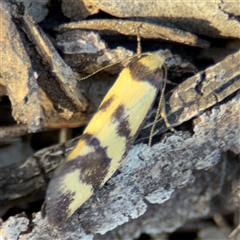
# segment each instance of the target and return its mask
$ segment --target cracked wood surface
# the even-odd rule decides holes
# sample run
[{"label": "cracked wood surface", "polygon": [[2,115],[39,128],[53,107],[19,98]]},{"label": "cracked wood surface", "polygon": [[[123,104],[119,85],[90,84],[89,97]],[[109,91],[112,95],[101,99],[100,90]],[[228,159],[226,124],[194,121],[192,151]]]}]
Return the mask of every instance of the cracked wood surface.
[{"label": "cracked wood surface", "polygon": [[[239,16],[239,1],[224,1],[218,0],[214,1],[202,0],[198,2],[189,1],[165,0],[164,2],[156,0],[140,1],[136,1],[128,0],[124,1],[114,0],[99,0],[83,1],[84,7],[76,6],[80,2],[76,0],[73,1],[72,5],[67,4],[68,0],[63,0],[63,13],[67,16],[75,20],[81,20],[87,16],[85,15],[92,15],[99,11],[102,11],[116,17],[124,19],[145,20],[145,21],[157,23],[161,25],[178,27],[178,28],[189,32],[212,37],[225,37],[240,38],[239,27],[239,22],[237,16]],[[81,14],[79,9],[80,9],[84,12]]]},{"label": "cracked wood surface", "polygon": [[0,22],[1,26],[0,45],[1,57],[5,60],[1,62],[1,77],[5,83],[8,95],[12,105],[12,114],[16,121],[27,124],[29,132],[35,132],[45,127],[61,128],[69,124],[84,125],[89,119],[89,114],[85,113],[88,103],[82,90],[79,86],[78,75],[66,64],[41,28],[32,20],[27,11],[20,3],[18,4],[13,1],[3,1],[0,5]]},{"label": "cracked wood surface", "polygon": [[[118,173],[99,191],[77,211],[65,226],[61,226],[53,229],[48,223],[47,219],[43,217],[40,212],[34,215],[31,224],[29,219],[22,214],[9,218],[3,225],[3,232],[7,237],[11,236],[11,239],[65,239],[67,236],[70,239],[92,239],[95,234],[103,234],[130,220],[140,217],[147,212],[148,208],[152,210],[151,204],[166,204],[164,214],[170,213],[171,209],[166,208],[168,200],[172,201],[178,194],[185,197],[181,200],[177,198],[178,203],[182,202],[185,207],[185,211],[182,207],[182,213],[184,217],[177,216],[178,222],[172,224],[172,228],[168,227],[170,231],[175,229],[185,222],[189,216],[195,217],[204,216],[210,212],[210,207],[208,201],[218,194],[221,190],[224,176],[227,175],[228,179],[234,178],[239,163],[232,161],[232,170],[230,176],[225,170],[224,163],[219,164],[221,157],[221,153],[230,150],[237,154],[240,153],[239,144],[240,131],[239,126],[240,104],[240,92],[231,99],[225,103],[218,106],[196,118],[194,122],[194,133],[192,136],[188,133],[180,132],[176,135],[171,134],[162,141],[151,148],[147,148],[146,144],[141,144],[134,146],[130,152],[126,161],[119,169]],[[197,211],[195,201],[195,207],[191,208],[184,201],[191,201],[191,199],[198,199],[198,204],[203,207]],[[46,165],[53,167],[48,163],[54,161],[52,157],[52,161],[49,158]],[[58,154],[63,151],[58,152],[54,151],[51,155]],[[200,170],[210,170],[205,173]]]},{"label": "cracked wood surface", "polygon": [[[167,111],[171,124],[175,126],[195,117],[193,133],[181,132],[177,134],[171,134],[149,149],[145,144],[137,144],[130,152],[126,161],[115,176],[99,191],[77,211],[66,225],[54,230],[49,227],[47,220],[38,212],[33,218],[33,228],[26,216],[20,215],[9,218],[3,225],[3,231],[6,236],[10,236],[14,239],[62,239],[69,235],[71,240],[83,238],[90,239],[97,234],[103,234],[132,219],[138,218],[146,212],[148,208],[146,201],[152,204],[162,204],[173,197],[179,187],[185,186],[195,179],[195,170],[211,169],[220,161],[221,153],[231,149],[236,155],[240,153],[239,144],[240,133],[239,120],[240,113],[239,72],[239,52],[229,56],[219,63],[188,79],[177,87],[172,94],[166,97]],[[1,203],[5,211],[17,201],[23,203],[33,199],[38,199],[45,190],[47,181],[51,176],[53,170],[61,163],[78,139],[74,139],[66,143],[50,147],[39,151],[22,163],[9,167],[4,168],[1,174]],[[209,198],[214,197],[217,192],[213,191]],[[160,132],[165,127],[159,126]],[[198,192],[195,197],[200,197]],[[172,115],[178,116],[173,119]]]},{"label": "cracked wood surface", "polygon": [[[141,26],[158,31],[165,31],[165,39],[186,43],[205,47],[209,46],[202,36],[228,37],[235,38],[226,44],[237,43],[234,49],[210,48],[202,51],[202,57],[206,54],[217,63],[188,79],[166,95],[166,106],[169,122],[178,130],[178,134],[166,134],[163,138],[158,136],[167,130],[160,118],[156,128],[153,147],[149,148],[143,143],[133,146],[126,161],[100,191],[99,191],[77,211],[65,226],[51,227],[44,215],[44,211],[35,213],[31,217],[23,213],[11,217],[4,222],[0,220],[0,235],[7,239],[114,239],[120,236],[124,239],[136,239],[144,232],[159,240],[159,235],[174,231],[189,219],[234,211],[234,204],[218,205],[222,202],[229,202],[233,197],[229,191],[231,183],[235,187],[239,174],[239,163],[236,159],[240,151],[240,91],[240,51],[234,52],[238,46],[239,31],[238,12],[233,3],[213,2],[201,2],[201,11],[197,4],[183,3],[179,7],[177,2],[172,1],[164,6],[158,5],[149,12],[145,11],[146,17],[150,22]],[[19,121],[27,121],[29,129],[33,131],[39,129],[39,119],[45,117],[49,125],[58,121],[62,124],[72,114],[73,104],[81,109],[85,99],[81,92],[77,99],[75,89],[77,76],[64,62],[44,33],[29,17],[22,4],[18,4],[13,0],[4,0],[0,4],[2,34],[0,38],[0,45],[4,58],[0,71],[0,89],[5,97],[7,88],[13,107],[13,113]],[[2,167],[0,174],[0,192],[1,216],[13,207],[27,208],[31,202],[44,199],[45,190],[54,170],[72,149],[79,138],[43,149],[19,163]],[[79,61],[78,57],[68,56],[75,63],[77,59],[81,64],[85,63],[89,67],[97,61],[100,65],[111,55],[118,59],[124,52],[131,55],[131,51],[118,48],[114,52],[106,46],[97,33],[86,33],[86,37],[81,31],[79,33],[85,43],[83,55],[88,52],[89,46],[93,46],[97,56],[86,55]],[[123,17],[138,17],[139,9],[133,4],[124,9],[125,2],[113,13]],[[179,37],[180,31],[174,36],[177,30],[153,25],[151,20],[156,20],[153,24],[167,22],[193,33],[201,33],[201,39],[189,33]],[[185,59],[175,59],[182,73],[192,73],[195,66],[191,65],[191,52],[189,61]],[[115,1],[111,0],[111,4],[106,8],[96,1],[92,0],[91,13],[96,13],[100,9],[111,14]],[[90,116],[73,112],[78,122],[73,124],[84,125]],[[49,106],[48,96],[55,93],[55,104],[64,98],[63,105]],[[69,14],[73,9],[74,4],[69,5],[67,1],[63,1],[62,11]],[[67,33],[61,40],[61,33],[57,38],[66,45],[72,43]],[[187,122],[191,122],[193,128],[191,132],[181,130]],[[171,70],[172,57],[166,62],[171,74],[179,74]],[[24,134],[26,126],[18,126],[19,135]],[[166,15],[150,18],[155,11]],[[13,129],[4,128],[6,139]],[[44,117],[40,107],[44,102],[45,108]],[[114,30],[114,21],[106,24]],[[63,113],[51,109],[57,106]],[[51,79],[51,84],[42,81]],[[174,57],[168,49],[164,51]],[[185,14],[180,20],[178,14]],[[39,89],[36,80],[42,84]],[[127,26],[123,24],[123,34]],[[167,7],[167,11],[158,9]],[[76,43],[71,49],[75,50]],[[142,137],[143,128],[139,136]],[[95,81],[93,85],[98,88]],[[234,200],[238,197],[236,192]],[[130,26],[135,26],[133,21]]]}]

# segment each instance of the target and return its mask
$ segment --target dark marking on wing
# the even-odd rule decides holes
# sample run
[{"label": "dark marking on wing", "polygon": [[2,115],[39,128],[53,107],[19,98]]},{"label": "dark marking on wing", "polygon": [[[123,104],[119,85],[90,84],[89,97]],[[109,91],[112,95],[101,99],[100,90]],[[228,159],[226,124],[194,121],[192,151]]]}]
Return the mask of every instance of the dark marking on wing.
[{"label": "dark marking on wing", "polygon": [[83,133],[80,139],[80,140],[85,141],[88,143],[93,139],[94,135],[88,133],[84,133],[84,135]]},{"label": "dark marking on wing", "polygon": [[107,110],[108,106],[111,105],[112,101],[114,100],[114,96],[111,96],[110,98],[105,101],[99,106],[98,111],[103,111]]},{"label": "dark marking on wing", "polygon": [[84,140],[86,143],[86,145],[91,146],[93,146],[96,150],[100,145],[100,141],[95,137],[94,136],[94,135],[88,133],[84,133],[81,137],[81,140]]},{"label": "dark marking on wing", "polygon": [[127,118],[124,119],[123,119],[119,122],[119,126],[117,128],[117,132],[119,136],[123,136],[127,138],[128,139],[130,135],[131,132],[129,122]]},{"label": "dark marking on wing", "polygon": [[67,219],[68,215],[68,212],[70,204],[74,201],[73,197],[75,196],[75,192],[71,192],[69,190],[68,192],[60,195],[58,194],[55,196],[59,196],[55,199],[51,199],[51,200],[48,204],[48,208],[50,207],[49,204],[54,205],[50,208],[52,209],[56,209],[56,214],[52,214],[48,216],[50,222],[61,222],[64,220],[62,219]]},{"label": "dark marking on wing", "polygon": [[128,66],[129,67],[132,78],[137,81],[144,81],[148,82],[155,87],[157,88],[161,87],[159,85],[159,79],[162,79],[163,75],[163,72],[161,68],[156,68],[155,70],[151,70],[147,67],[145,66],[137,60],[134,59]]},{"label": "dark marking on wing", "polygon": [[128,121],[128,116],[125,115],[125,110],[124,105],[120,104],[114,112],[112,116],[114,120],[118,122],[117,131],[118,135],[121,136],[126,137],[128,139],[131,132],[130,128],[129,119]]},{"label": "dark marking on wing", "polygon": [[[59,167],[54,174],[54,177],[55,181],[51,181],[48,187],[47,195],[48,197],[46,201],[45,209],[50,223],[59,223],[61,222],[68,217],[68,212],[70,204],[74,201],[74,198],[76,193],[74,192],[69,191],[65,192],[59,192],[59,189],[61,189],[63,174],[63,172],[65,172],[64,174],[68,174],[68,172],[70,172],[74,170],[73,168],[69,169],[66,170],[68,171],[62,171],[67,169],[62,166],[66,166],[64,165]],[[48,214],[48,212],[54,213],[52,214]],[[57,193],[62,193],[60,194],[55,194]]]},{"label": "dark marking on wing", "polygon": [[[80,175],[81,180],[87,184],[91,184],[93,187],[94,191],[97,191],[102,184],[108,172],[110,165],[112,159],[109,158],[106,153],[106,148],[97,148],[96,152],[88,154],[85,158],[86,159],[84,163],[80,164],[82,175],[81,177]],[[88,174],[83,174],[86,172]]]},{"label": "dark marking on wing", "polygon": [[113,114],[112,116],[116,119],[117,119],[117,120],[122,118],[124,114],[125,108],[123,104],[120,104],[116,109]]},{"label": "dark marking on wing", "polygon": [[[108,157],[107,152],[107,147],[103,148],[100,144],[100,142],[97,138],[93,137],[87,141],[87,145],[90,145],[94,147],[94,152],[91,152],[83,156],[79,156],[73,160],[69,161],[64,164],[64,168],[62,174],[68,174],[76,169],[81,169],[81,174],[78,179],[82,182],[93,186],[94,191],[98,190],[108,172],[111,162],[112,159]],[[87,133],[86,132],[85,137],[89,137],[92,135]],[[65,168],[67,170],[64,172]]]}]

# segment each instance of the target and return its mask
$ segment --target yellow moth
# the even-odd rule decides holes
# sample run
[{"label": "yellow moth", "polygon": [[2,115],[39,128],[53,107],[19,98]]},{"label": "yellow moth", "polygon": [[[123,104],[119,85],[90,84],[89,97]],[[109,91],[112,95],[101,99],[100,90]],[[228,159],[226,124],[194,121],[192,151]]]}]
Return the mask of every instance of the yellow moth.
[{"label": "yellow moth", "polygon": [[152,105],[160,88],[162,87],[163,81],[163,74],[162,67],[164,63],[164,58],[158,54],[149,54],[142,56],[133,58],[126,68],[123,69],[115,83],[106,95],[94,116],[87,126],[77,145],[55,172],[48,186],[46,200],[46,213],[50,223],[56,225],[63,223],[86,201],[99,189],[104,185],[123,162],[133,142],[137,135],[139,128]]}]

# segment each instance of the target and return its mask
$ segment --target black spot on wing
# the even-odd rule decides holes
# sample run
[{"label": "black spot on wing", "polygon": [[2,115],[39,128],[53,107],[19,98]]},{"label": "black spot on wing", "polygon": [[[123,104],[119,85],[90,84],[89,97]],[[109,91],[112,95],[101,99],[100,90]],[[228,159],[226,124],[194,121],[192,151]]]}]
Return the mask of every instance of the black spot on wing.
[{"label": "black spot on wing", "polygon": [[69,168],[67,172],[64,164],[63,164],[54,172],[54,176],[51,180],[48,186],[47,190],[46,205],[45,204],[46,213],[48,220],[53,226],[62,224],[67,221],[68,216],[68,212],[70,204],[74,201],[74,198],[76,193],[74,192],[69,191],[63,192],[61,191],[62,183],[63,178],[64,174],[68,173],[75,169],[71,168],[70,170]]},{"label": "black spot on wing", "polygon": [[105,111],[108,107],[108,105],[109,107],[114,99],[114,96],[111,96],[110,98],[103,102],[101,104],[98,109],[98,111]]},{"label": "black spot on wing", "polygon": [[87,184],[91,184],[96,192],[102,184],[108,172],[111,162],[112,159],[107,156],[106,149],[108,148],[103,148],[99,146],[100,147],[95,147],[95,152],[90,153],[88,154],[84,157],[84,161],[81,161],[81,159],[78,159],[79,163],[79,167],[81,168],[81,173],[85,173],[80,176],[81,181]]},{"label": "black spot on wing", "polygon": [[101,145],[99,140],[91,134],[86,133],[82,135],[82,137],[86,142],[87,145],[92,146],[94,147],[94,151],[87,154],[83,156],[79,156],[75,158],[75,159],[65,163],[61,167],[61,174],[63,179],[65,174],[70,174],[76,169],[80,169],[80,171],[79,180],[84,183],[92,186],[94,190],[95,191],[99,189],[107,173],[110,166],[111,162],[112,159],[107,156],[107,147],[103,148]]},{"label": "black spot on wing", "polygon": [[88,133],[84,133],[83,135],[82,133],[81,140],[82,140],[88,143],[89,142],[93,139],[93,135]]},{"label": "black spot on wing", "polygon": [[128,116],[125,115],[125,110],[124,105],[119,105],[115,111],[114,112],[112,116],[114,121],[116,121],[118,123],[117,128],[117,132],[119,136],[127,137],[125,138],[128,139],[131,131],[130,128],[129,119],[128,121]]},{"label": "black spot on wing", "polygon": [[88,133],[84,133],[81,137],[81,140],[84,140],[86,143],[86,145],[94,147],[96,150],[99,149],[101,143],[100,142],[98,138],[94,137],[94,135]]},{"label": "black spot on wing", "polygon": [[[68,216],[68,212],[70,204],[73,202],[75,194],[75,192],[71,192],[69,191],[63,194],[61,193],[63,192],[56,192],[59,194],[53,194],[49,193],[50,199],[48,200],[46,200],[46,211],[50,224],[54,225],[58,225],[62,224],[67,221]],[[56,187],[61,187],[57,185],[56,185]],[[53,189],[50,188],[53,192],[54,193]],[[59,191],[59,188],[55,190]]]},{"label": "black spot on wing", "polygon": [[158,89],[160,87],[162,78],[163,78],[163,72],[161,68],[157,68],[153,70],[151,70],[146,66],[140,62],[139,63],[139,59],[134,58],[129,64],[128,67],[130,70],[131,75],[134,80],[141,81],[146,81]]},{"label": "black spot on wing", "polygon": [[120,104],[116,109],[113,114],[113,117],[116,119],[121,119],[123,117],[125,109],[123,104]]}]

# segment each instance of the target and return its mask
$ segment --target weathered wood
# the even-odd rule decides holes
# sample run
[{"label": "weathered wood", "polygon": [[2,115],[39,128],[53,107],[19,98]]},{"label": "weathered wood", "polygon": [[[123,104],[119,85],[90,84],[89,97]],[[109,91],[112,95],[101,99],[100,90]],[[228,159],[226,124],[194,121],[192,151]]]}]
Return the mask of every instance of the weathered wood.
[{"label": "weathered wood", "polygon": [[[239,22],[236,17],[239,16],[239,1],[223,2],[219,0],[213,1],[203,0],[198,2],[188,1],[176,1],[168,0],[164,1],[152,0],[139,2],[130,0],[123,1],[115,0],[92,0],[90,1],[82,1],[86,5],[81,9],[85,10],[83,15],[77,15],[74,7],[76,3],[73,4],[71,18],[75,20],[81,20],[85,14],[91,15],[98,11],[102,11],[119,18],[123,18],[134,19],[157,23],[163,25],[168,26],[170,25],[190,32],[213,37],[225,37],[240,38],[239,29]],[[66,11],[70,12],[71,6],[63,8],[63,14]],[[63,1],[67,3],[67,0]],[[78,2],[77,0],[72,2]]]},{"label": "weathered wood", "polygon": [[[194,179],[196,170],[211,169],[220,161],[221,153],[230,150],[237,154],[240,153],[239,143],[240,131],[239,125],[240,107],[240,94],[239,91],[229,101],[217,105],[194,120],[194,127],[192,136],[188,133],[180,132],[177,135],[171,134],[159,143],[150,148],[143,144],[136,145],[130,152],[126,161],[120,168],[118,173],[98,192],[77,211],[65,226],[53,230],[39,212],[33,219],[34,227],[25,234],[16,228],[17,235],[21,233],[20,239],[49,239],[52,237],[56,239],[63,239],[67,237],[81,239],[85,238],[91,239],[95,234],[99,233],[103,234],[128,221],[137,218],[142,215],[147,211],[147,206],[146,201],[153,204],[161,204],[167,201],[179,187],[183,187]],[[41,166],[41,171],[48,175],[50,170],[55,168],[59,161],[59,158],[63,160],[65,148],[62,144],[63,150],[51,148],[52,152],[42,150],[36,154],[32,159],[31,164],[38,158],[38,165]],[[29,223],[25,217],[16,216],[16,221],[13,216],[3,224],[4,233],[7,235],[12,233],[13,229],[8,229],[8,226],[21,219],[25,221],[25,225],[21,226],[25,229]],[[37,171],[31,171],[36,173],[36,178],[43,178]],[[200,191],[200,196],[196,195],[195,198],[199,198],[204,192]],[[216,188],[214,186],[214,190],[211,196],[215,195]],[[23,170],[27,164],[21,166]],[[9,172],[7,176],[12,176]],[[238,165],[235,163],[237,169]]]},{"label": "weathered wood", "polygon": [[17,122],[27,123],[29,132],[35,132],[45,127],[61,128],[68,125],[79,126],[86,124],[91,115],[85,112],[87,108],[88,103],[82,90],[79,86],[78,77],[66,63],[65,63],[43,31],[36,25],[28,14],[22,3],[17,4],[13,1],[3,1],[0,5],[0,21],[1,27],[0,44],[1,58],[5,60],[1,62],[1,77],[6,84],[7,92],[11,102],[13,111],[12,112],[13,116]]},{"label": "weathered wood", "polygon": [[37,81],[32,67],[30,58],[23,44],[21,39],[21,35],[18,31],[16,26],[12,20],[11,12],[11,6],[5,2],[1,2],[0,7],[0,22],[1,26],[0,43],[0,47],[1,57],[4,61],[1,61],[1,75],[7,84],[6,85],[7,91],[12,103],[13,115],[17,121],[27,123],[29,127],[33,132],[41,128],[41,123],[40,119],[44,117],[40,105],[40,97],[39,92],[37,86]]},{"label": "weathered wood", "polygon": [[[221,103],[225,98],[229,96],[233,93],[240,89],[240,50],[235,53],[230,55],[224,59],[220,62],[212,66],[188,79],[181,84],[175,89],[173,93],[168,93],[166,96],[166,110],[170,124],[173,126],[176,126],[193,118],[197,116],[203,112],[210,107]],[[163,121],[160,119],[160,124],[156,128],[158,132],[165,132]]]},{"label": "weathered wood", "polygon": [[98,30],[108,35],[117,33],[129,36],[134,35],[132,36],[137,36],[137,31],[139,28],[139,34],[141,38],[150,39],[158,39],[176,42],[192,46],[196,46],[200,47],[205,48],[209,47],[209,42],[201,39],[192,33],[181,30],[174,28],[159,25],[142,21],[118,20],[92,20],[86,21],[75,22],[67,24],[60,26],[60,30],[73,29]]},{"label": "weathered wood", "polygon": [[[101,239],[112,239],[116,236],[123,238],[137,238],[144,231],[155,237],[167,232],[171,232],[184,224],[186,220],[213,214],[215,205],[218,211],[232,211],[235,207],[230,204],[218,208],[211,200],[222,192],[224,201],[228,203],[231,196],[222,189],[232,182],[235,190],[234,201],[238,195],[235,178],[239,175],[239,162],[233,158],[227,158],[227,150],[236,154],[240,154],[240,91],[240,50],[214,65],[186,80],[175,89],[165,96],[168,119],[172,126],[177,127],[189,121],[194,125],[192,131],[180,131],[176,134],[168,134],[161,140],[159,135],[167,130],[161,119],[156,128],[153,148],[149,148],[144,144],[136,144],[130,152],[125,162],[103,188],[99,191],[77,211],[65,226],[61,226],[57,229],[52,229],[44,215],[44,210],[33,215],[31,219],[23,214],[10,217],[5,222],[1,221],[1,234],[7,239],[100,239],[100,234],[105,234]],[[76,83],[69,82],[72,75],[76,81],[76,75],[64,63],[40,28],[36,26],[24,11],[20,13],[16,11],[21,4],[16,6],[13,1],[5,1],[0,3],[0,15],[3,33],[0,37],[0,47],[6,61],[1,66],[1,77],[8,89],[14,110],[20,116],[19,120],[26,119],[32,130],[36,130],[39,118],[44,118],[40,107],[49,93],[55,94],[55,99],[59,100],[62,95],[56,94],[53,80],[49,85],[50,91],[45,93],[37,86],[38,72],[35,67],[41,72],[40,77],[49,80],[53,77],[59,80],[64,98],[73,100],[71,104],[78,104],[74,87]],[[43,198],[47,183],[56,167],[61,163],[72,149],[79,138],[63,143],[39,151],[21,163],[2,167],[0,173],[0,194],[1,216],[13,207],[24,205]],[[28,98],[29,103],[33,102],[36,109],[25,104],[22,108],[23,98],[17,99],[16,91],[22,94],[28,91],[30,95],[37,92],[37,98]],[[190,63],[181,59],[176,60],[184,73],[189,67],[191,74],[196,68]],[[167,66],[171,68],[173,54],[168,50],[164,50],[166,54],[171,54],[170,62],[166,62]],[[93,32],[89,39],[98,43],[99,37]],[[227,23],[234,27],[235,20],[230,18]],[[30,41],[37,46],[35,50],[31,50]],[[89,115],[81,119],[81,124],[88,119]],[[15,11],[11,19],[10,14],[14,5]],[[8,30],[16,38],[10,39]],[[112,52],[103,48],[107,56]],[[37,60],[32,62],[30,56],[35,56]],[[57,112],[51,111],[48,116],[53,116]],[[44,108],[47,113],[49,100]],[[139,137],[145,137],[142,129]],[[222,37],[229,33],[219,32]],[[78,115],[74,113],[75,117],[79,116],[83,117],[82,112]],[[7,55],[7,51],[11,52],[11,58]],[[68,109],[63,114],[68,117]],[[50,122],[54,123],[57,118],[53,118]],[[40,66],[41,60],[46,66]],[[13,85],[18,78],[18,85]],[[126,51],[130,56],[133,52]],[[64,44],[68,44],[67,37]],[[141,230],[137,227],[142,224]]]}]

